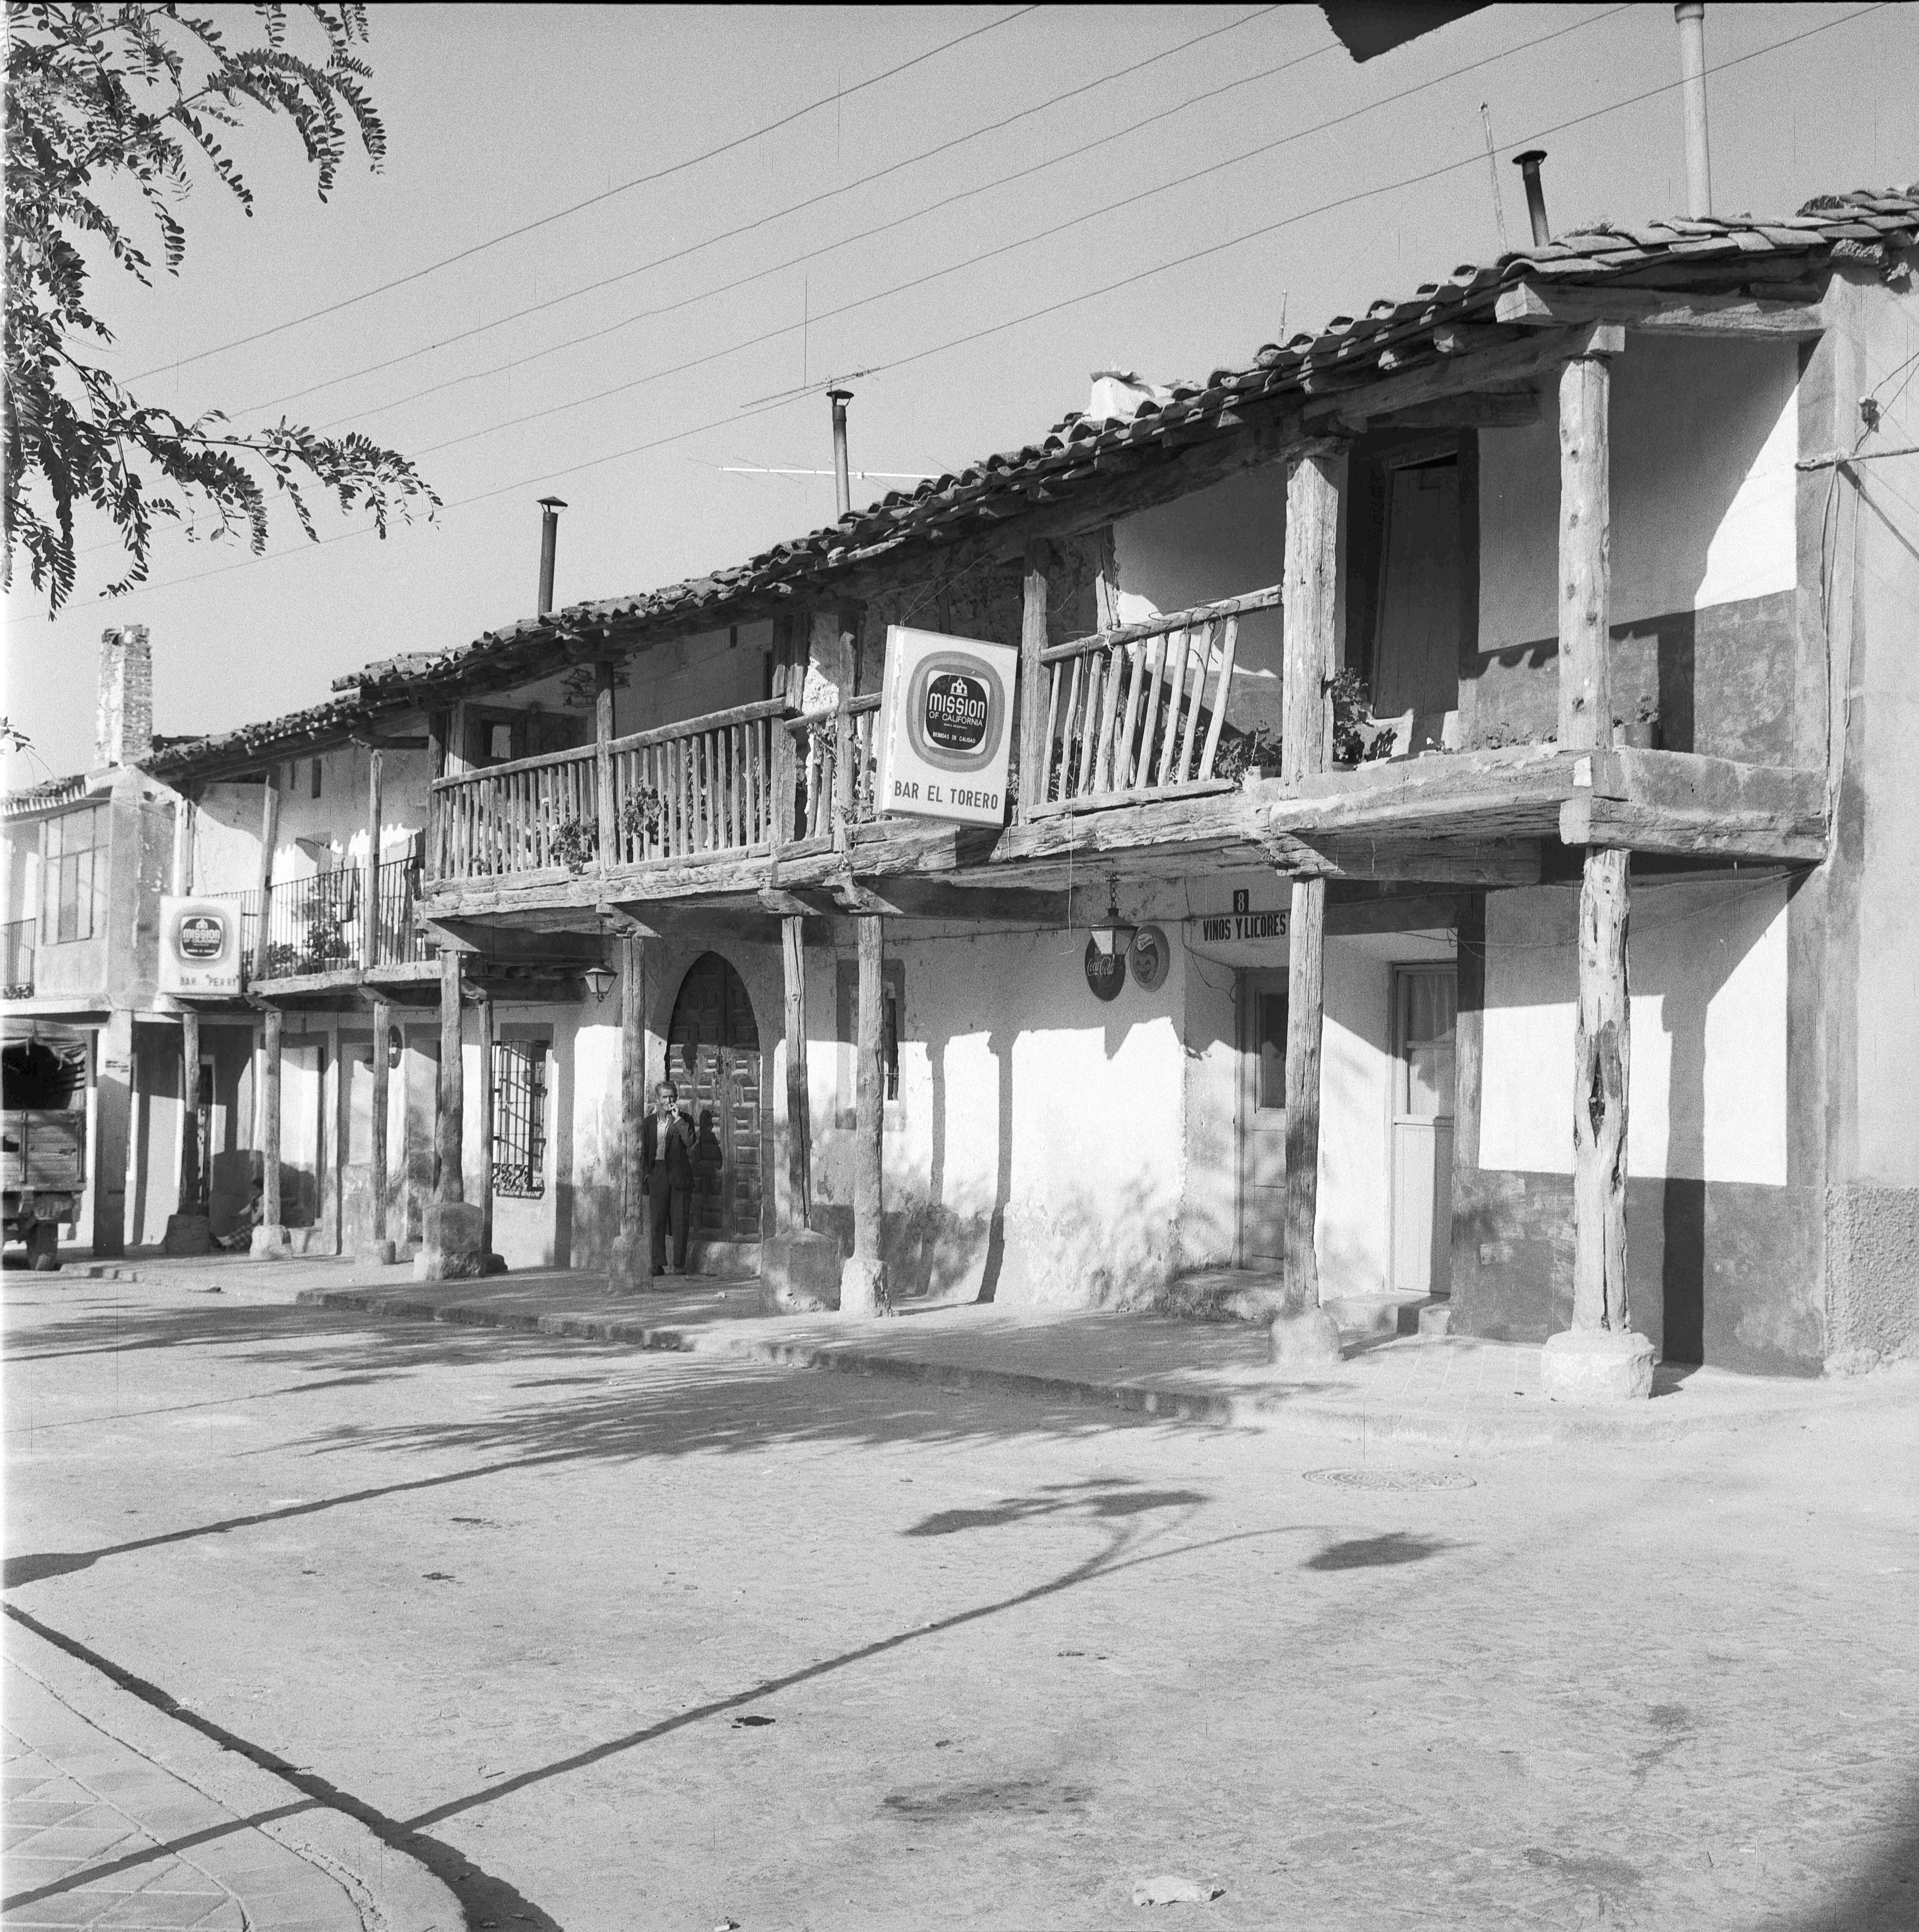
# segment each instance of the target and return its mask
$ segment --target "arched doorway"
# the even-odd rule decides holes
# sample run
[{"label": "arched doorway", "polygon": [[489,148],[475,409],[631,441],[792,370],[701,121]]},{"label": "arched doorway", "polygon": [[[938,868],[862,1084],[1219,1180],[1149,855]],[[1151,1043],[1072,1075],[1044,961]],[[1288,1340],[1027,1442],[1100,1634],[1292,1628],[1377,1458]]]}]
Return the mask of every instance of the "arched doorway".
[{"label": "arched doorway", "polygon": [[761,1234],[761,1062],[756,1023],[745,986],[736,970],[717,953],[705,952],[693,962],[682,982],[669,1021],[666,1054],[668,1072],[690,1106],[698,1135],[691,1232],[695,1240],[758,1240]]}]

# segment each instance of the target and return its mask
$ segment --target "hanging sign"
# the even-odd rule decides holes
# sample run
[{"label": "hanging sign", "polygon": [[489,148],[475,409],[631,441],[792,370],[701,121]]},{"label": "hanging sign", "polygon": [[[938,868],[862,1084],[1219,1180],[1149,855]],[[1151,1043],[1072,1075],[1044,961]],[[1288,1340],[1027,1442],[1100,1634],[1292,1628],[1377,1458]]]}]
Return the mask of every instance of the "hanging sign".
[{"label": "hanging sign", "polygon": [[1115,1000],[1125,982],[1129,945],[1113,944],[1111,934],[1097,931],[1089,940],[1085,955],[1085,973],[1089,988],[1102,1002]]},{"label": "hanging sign", "polygon": [[888,628],[878,770],[879,811],[996,826],[1005,823],[1017,653],[1015,648],[893,626]]},{"label": "hanging sign", "polygon": [[1146,991],[1155,990],[1165,980],[1170,963],[1170,947],[1165,932],[1158,926],[1149,925],[1137,929],[1129,950],[1131,968],[1135,982]]},{"label": "hanging sign", "polygon": [[238,902],[227,899],[163,896],[161,901],[161,937],[158,980],[158,991],[167,994],[205,996],[238,994],[241,983],[241,918]]}]

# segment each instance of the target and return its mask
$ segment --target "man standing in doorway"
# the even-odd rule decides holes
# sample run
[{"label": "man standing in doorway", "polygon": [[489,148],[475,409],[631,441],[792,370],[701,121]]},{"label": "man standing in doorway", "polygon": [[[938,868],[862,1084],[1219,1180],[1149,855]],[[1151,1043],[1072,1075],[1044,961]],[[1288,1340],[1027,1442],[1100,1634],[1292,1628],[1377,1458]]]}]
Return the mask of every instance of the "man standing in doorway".
[{"label": "man standing in doorway", "polygon": [[642,1178],[649,1196],[653,1271],[656,1275],[666,1274],[665,1241],[669,1214],[674,1242],[672,1272],[685,1273],[689,1233],[689,1212],[696,1136],[692,1122],[679,1110],[677,1089],[673,1082],[663,1080],[656,1089],[656,1110],[644,1122],[642,1133]]}]

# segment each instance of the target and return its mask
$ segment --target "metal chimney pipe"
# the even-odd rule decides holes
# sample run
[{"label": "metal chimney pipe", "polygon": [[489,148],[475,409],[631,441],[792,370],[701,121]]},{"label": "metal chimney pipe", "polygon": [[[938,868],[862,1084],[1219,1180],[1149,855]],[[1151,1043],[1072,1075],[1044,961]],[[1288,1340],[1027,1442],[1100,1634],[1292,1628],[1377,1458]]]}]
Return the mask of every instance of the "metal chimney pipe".
[{"label": "metal chimney pipe", "polygon": [[831,404],[837,515],[843,518],[850,511],[850,477],[848,464],[846,404],[851,400],[852,392],[836,388],[827,392]]},{"label": "metal chimney pipe", "polygon": [[1541,247],[1549,244],[1553,238],[1547,217],[1541,178],[1541,167],[1547,156],[1545,149],[1530,149],[1513,157],[1513,164],[1521,170],[1533,244]]},{"label": "metal chimney pipe", "polygon": [[567,503],[555,496],[539,500],[543,512],[541,558],[539,581],[537,616],[543,617],[551,614],[553,606],[558,514]]},{"label": "metal chimney pipe", "polygon": [[1704,32],[1704,6],[1702,0],[1683,0],[1673,9],[1679,30],[1686,156],[1688,214],[1695,219],[1710,216],[1711,199]]}]

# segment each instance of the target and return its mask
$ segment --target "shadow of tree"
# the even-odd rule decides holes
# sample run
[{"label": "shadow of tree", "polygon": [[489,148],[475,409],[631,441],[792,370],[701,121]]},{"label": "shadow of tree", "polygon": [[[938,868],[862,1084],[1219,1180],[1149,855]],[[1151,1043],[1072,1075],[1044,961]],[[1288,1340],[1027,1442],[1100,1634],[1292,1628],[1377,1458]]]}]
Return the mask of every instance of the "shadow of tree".
[{"label": "shadow of tree", "polygon": [[1306,1561],[1303,1567],[1318,1572],[1400,1565],[1427,1559],[1455,1546],[1443,1539],[1401,1532],[1391,1532],[1373,1538],[1353,1539],[1331,1545]]}]

